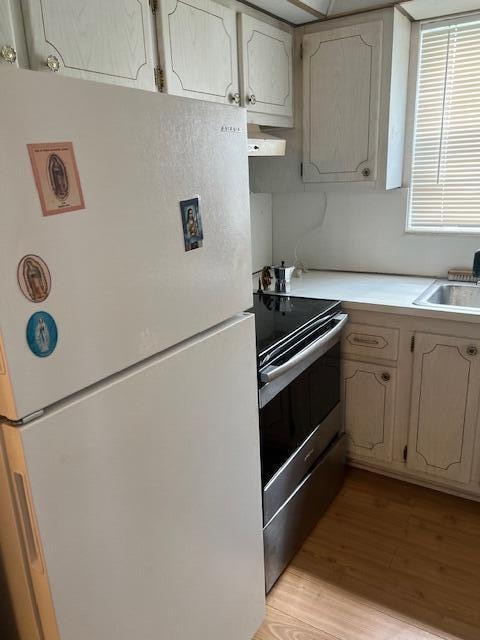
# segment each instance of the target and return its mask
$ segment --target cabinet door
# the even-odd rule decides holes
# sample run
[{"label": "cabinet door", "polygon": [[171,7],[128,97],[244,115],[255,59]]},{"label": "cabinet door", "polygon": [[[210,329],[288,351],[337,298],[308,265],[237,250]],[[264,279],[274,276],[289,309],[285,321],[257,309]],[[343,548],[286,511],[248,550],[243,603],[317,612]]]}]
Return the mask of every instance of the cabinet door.
[{"label": "cabinet door", "polygon": [[123,0],[116,2],[99,2],[95,0],[24,0],[27,38],[32,69],[40,70],[56,70],[60,73],[77,78],[87,79],[145,89],[156,90],[154,74],[154,52],[152,40],[153,17],[148,0]]},{"label": "cabinet door", "polygon": [[380,21],[368,23],[306,35],[303,40],[304,104],[304,145],[303,176],[304,182],[376,181],[377,163],[381,65],[382,25]]},{"label": "cabinet door", "polygon": [[480,341],[422,333],[416,333],[415,337],[409,443],[407,465],[412,469],[422,471],[431,475],[466,483],[470,481],[472,466],[472,455],[476,429],[480,382]]},{"label": "cabinet door", "polygon": [[159,40],[159,53],[164,75],[166,93],[228,104],[240,103],[238,76],[236,19],[234,11],[209,0],[162,0],[157,17],[157,28]]},{"label": "cabinet door", "polygon": [[291,34],[244,14],[239,14],[239,21],[241,52],[242,86],[242,98],[249,111],[249,122],[265,124],[264,119],[256,121],[255,114],[262,114],[288,117],[293,115],[293,77],[292,54],[292,38]]},{"label": "cabinet door", "polygon": [[26,52],[23,23],[20,6],[16,0],[0,0],[0,64],[11,64],[17,66],[28,67],[28,60]]},{"label": "cabinet door", "polygon": [[385,460],[390,460],[392,456],[396,375],[395,369],[376,365],[344,360],[343,365],[343,385],[344,427],[349,439],[349,453],[351,457],[370,458]]}]

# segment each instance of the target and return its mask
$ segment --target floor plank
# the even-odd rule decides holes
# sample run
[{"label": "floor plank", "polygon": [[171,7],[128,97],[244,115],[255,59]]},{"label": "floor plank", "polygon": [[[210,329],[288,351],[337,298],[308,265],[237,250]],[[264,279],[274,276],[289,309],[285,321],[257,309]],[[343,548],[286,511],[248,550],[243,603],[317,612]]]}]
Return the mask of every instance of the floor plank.
[{"label": "floor plank", "polygon": [[265,623],[256,635],[256,640],[271,640],[272,638],[276,640],[338,640],[338,639],[298,620],[267,605],[267,615]]},{"label": "floor plank", "polygon": [[350,468],[342,490],[269,595],[266,621],[253,640],[480,640],[480,504]]}]

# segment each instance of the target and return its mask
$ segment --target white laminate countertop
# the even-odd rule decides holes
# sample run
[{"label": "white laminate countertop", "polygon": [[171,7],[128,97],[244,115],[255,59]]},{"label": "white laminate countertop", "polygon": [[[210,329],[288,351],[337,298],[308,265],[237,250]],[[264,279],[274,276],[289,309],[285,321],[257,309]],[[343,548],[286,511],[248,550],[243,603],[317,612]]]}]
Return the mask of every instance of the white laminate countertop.
[{"label": "white laminate countertop", "polygon": [[[346,309],[360,309],[380,312],[455,320],[459,321],[480,323],[480,310],[473,309],[443,308],[416,305],[412,303],[429,287],[439,279],[435,278],[364,273],[310,270],[300,278],[292,278],[290,296],[340,300]],[[259,273],[253,275],[253,281],[254,291],[258,289]],[[270,289],[275,290],[273,282]]]}]

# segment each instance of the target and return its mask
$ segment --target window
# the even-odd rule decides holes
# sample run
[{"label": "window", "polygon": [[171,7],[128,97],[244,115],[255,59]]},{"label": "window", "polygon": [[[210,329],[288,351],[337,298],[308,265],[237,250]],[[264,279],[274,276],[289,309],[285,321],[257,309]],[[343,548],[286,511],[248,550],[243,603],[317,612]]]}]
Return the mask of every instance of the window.
[{"label": "window", "polygon": [[439,23],[424,24],[421,29],[416,101],[410,196],[407,225],[407,231],[417,231],[460,233],[480,233],[480,15]]}]

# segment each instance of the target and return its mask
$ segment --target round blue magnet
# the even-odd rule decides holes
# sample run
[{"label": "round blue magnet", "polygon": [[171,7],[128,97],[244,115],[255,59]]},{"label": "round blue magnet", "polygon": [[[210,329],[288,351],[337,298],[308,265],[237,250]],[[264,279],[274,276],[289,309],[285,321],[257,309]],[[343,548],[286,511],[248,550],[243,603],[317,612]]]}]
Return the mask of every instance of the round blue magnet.
[{"label": "round blue magnet", "polygon": [[46,357],[52,354],[56,347],[58,338],[58,331],[55,321],[51,315],[43,311],[34,313],[30,318],[27,325],[26,334],[27,343],[31,351],[38,357]]}]

